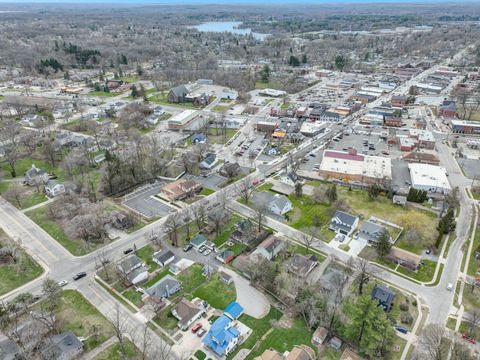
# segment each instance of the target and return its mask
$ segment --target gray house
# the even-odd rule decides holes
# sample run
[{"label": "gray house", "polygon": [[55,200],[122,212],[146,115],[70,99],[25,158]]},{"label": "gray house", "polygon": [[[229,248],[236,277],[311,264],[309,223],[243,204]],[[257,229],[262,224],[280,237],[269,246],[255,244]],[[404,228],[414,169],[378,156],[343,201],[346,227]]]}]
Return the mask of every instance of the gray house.
[{"label": "gray house", "polygon": [[164,249],[164,250],[156,252],[153,254],[152,259],[154,262],[163,267],[171,263],[175,258],[174,253],[167,249]]},{"label": "gray house", "polygon": [[25,180],[28,185],[33,186],[47,182],[49,178],[48,179],[48,174],[46,171],[36,167],[33,163],[31,168],[25,172]]},{"label": "gray house", "polygon": [[169,297],[177,292],[181,290],[181,283],[170,275],[166,275],[165,277],[161,279],[156,283],[145,291],[147,294],[154,299],[165,299]]},{"label": "gray house", "polygon": [[186,97],[189,92],[185,85],[181,85],[170,89],[168,96],[168,101],[174,103],[182,103],[186,101]]},{"label": "gray house", "polygon": [[48,340],[48,346],[42,350],[41,354],[43,359],[48,360],[71,360],[77,358],[83,351],[83,343],[78,339],[76,335],[69,331],[60,334],[51,336]]},{"label": "gray house", "polygon": [[359,218],[342,211],[336,211],[335,215],[332,218],[330,222],[329,229],[343,235],[350,235],[354,231],[358,224]]},{"label": "gray house", "polygon": [[284,248],[285,244],[282,240],[273,236],[270,236],[260,244],[258,246],[256,250],[251,255],[259,255],[269,260],[274,259],[278,254]]},{"label": "gray house", "polygon": [[390,312],[392,309],[393,305],[396,294],[390,289],[382,285],[376,285],[372,291],[372,295],[371,293],[372,299],[378,300],[380,306],[385,310],[383,311]]},{"label": "gray house", "polygon": [[377,223],[376,223],[369,220],[363,223],[359,231],[358,236],[360,238],[366,240],[369,244],[376,243],[384,231],[387,231],[385,227]]}]

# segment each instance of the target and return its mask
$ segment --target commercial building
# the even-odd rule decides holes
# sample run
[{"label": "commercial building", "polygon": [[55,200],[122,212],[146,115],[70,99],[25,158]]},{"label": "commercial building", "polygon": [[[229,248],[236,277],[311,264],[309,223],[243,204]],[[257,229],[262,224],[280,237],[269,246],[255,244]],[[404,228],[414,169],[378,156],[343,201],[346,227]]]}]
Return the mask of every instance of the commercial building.
[{"label": "commercial building", "polygon": [[447,193],[451,191],[451,187],[448,180],[447,175],[445,168],[433,165],[426,164],[410,163],[408,166],[411,178],[412,187],[419,190],[425,190],[431,193]]},{"label": "commercial building", "polygon": [[356,149],[351,149],[347,152],[330,150],[325,150],[323,154],[323,158],[320,166],[319,173],[322,177],[329,179],[336,179],[345,182],[354,182],[366,184],[370,184],[377,183],[382,180],[392,178],[391,162],[390,158],[357,154]]},{"label": "commercial building", "polygon": [[471,121],[459,120],[451,120],[451,124],[452,132],[456,133],[471,134],[480,134],[480,122]]},{"label": "commercial building", "polygon": [[183,130],[188,128],[190,124],[194,121],[195,117],[194,115],[196,111],[195,110],[187,109],[169,119],[168,122],[168,128],[172,130]]}]

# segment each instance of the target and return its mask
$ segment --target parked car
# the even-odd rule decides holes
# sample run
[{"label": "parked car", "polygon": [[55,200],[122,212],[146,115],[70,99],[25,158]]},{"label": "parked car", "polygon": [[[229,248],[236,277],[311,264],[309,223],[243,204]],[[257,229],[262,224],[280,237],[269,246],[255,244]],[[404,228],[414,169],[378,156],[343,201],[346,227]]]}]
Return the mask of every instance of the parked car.
[{"label": "parked car", "polygon": [[408,333],[408,329],[402,326],[398,325],[397,326],[396,324],[395,329],[398,331],[404,334],[407,334]]},{"label": "parked car", "polygon": [[86,272],[81,272],[77,273],[77,274],[73,276],[73,278],[75,281],[80,279],[86,276],[87,275]]},{"label": "parked car", "polygon": [[63,287],[67,285],[68,283],[68,281],[67,280],[63,280],[61,281],[57,284],[61,287]]},{"label": "parked car", "polygon": [[200,323],[198,323],[194,325],[191,329],[192,333],[196,333],[204,326]]},{"label": "parked car", "polygon": [[449,291],[453,291],[453,284],[452,283],[448,283],[446,289]]},{"label": "parked car", "polygon": [[212,251],[210,249],[206,249],[203,253],[204,256],[208,256]]},{"label": "parked car", "polygon": [[202,245],[198,250],[199,253],[202,253],[207,250],[206,246]]},{"label": "parked car", "polygon": [[184,246],[183,249],[184,252],[187,252],[192,249],[193,246],[190,244],[188,244]]},{"label": "parked car", "polygon": [[126,255],[134,251],[133,250],[132,248],[127,248],[129,249],[126,249],[123,253]]},{"label": "parked car", "polygon": [[198,337],[202,337],[207,331],[203,328],[202,328],[198,330],[196,334],[197,334]]}]

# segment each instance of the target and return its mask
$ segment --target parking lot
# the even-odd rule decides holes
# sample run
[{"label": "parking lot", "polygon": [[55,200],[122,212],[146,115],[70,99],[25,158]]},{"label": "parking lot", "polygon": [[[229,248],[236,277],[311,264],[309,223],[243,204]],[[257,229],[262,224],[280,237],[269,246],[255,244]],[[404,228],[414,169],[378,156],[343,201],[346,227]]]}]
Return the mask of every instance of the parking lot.
[{"label": "parking lot", "polygon": [[205,177],[201,176],[196,176],[191,174],[187,174],[182,177],[185,179],[190,179],[202,184],[205,187],[214,190],[218,190],[220,189],[222,184],[228,180],[224,177],[215,172],[214,172],[209,174],[209,175]]},{"label": "parking lot", "polygon": [[157,217],[162,217],[176,211],[176,209],[161,201],[154,196],[159,193],[161,188],[167,183],[158,181],[153,184],[147,184],[126,195],[122,204],[126,207],[140,214],[146,218],[151,219]]}]

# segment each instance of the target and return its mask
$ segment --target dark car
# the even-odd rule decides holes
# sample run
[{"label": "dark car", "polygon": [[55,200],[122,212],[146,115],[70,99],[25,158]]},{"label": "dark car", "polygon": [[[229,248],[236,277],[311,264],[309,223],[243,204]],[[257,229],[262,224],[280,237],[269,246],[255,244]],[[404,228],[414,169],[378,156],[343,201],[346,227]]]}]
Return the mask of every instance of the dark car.
[{"label": "dark car", "polygon": [[407,334],[408,333],[408,329],[402,326],[397,326],[399,325],[395,326],[395,329],[400,332],[404,334]]},{"label": "dark car", "polygon": [[123,252],[125,255],[130,253],[134,251],[132,250],[134,249],[131,248],[127,249]]},{"label": "dark car", "polygon": [[73,277],[74,280],[78,280],[86,276],[87,275],[86,272],[80,272],[75,275]]},{"label": "dark car", "polygon": [[188,244],[184,246],[183,249],[184,252],[188,252],[191,248],[192,249],[193,246],[190,244]]}]

